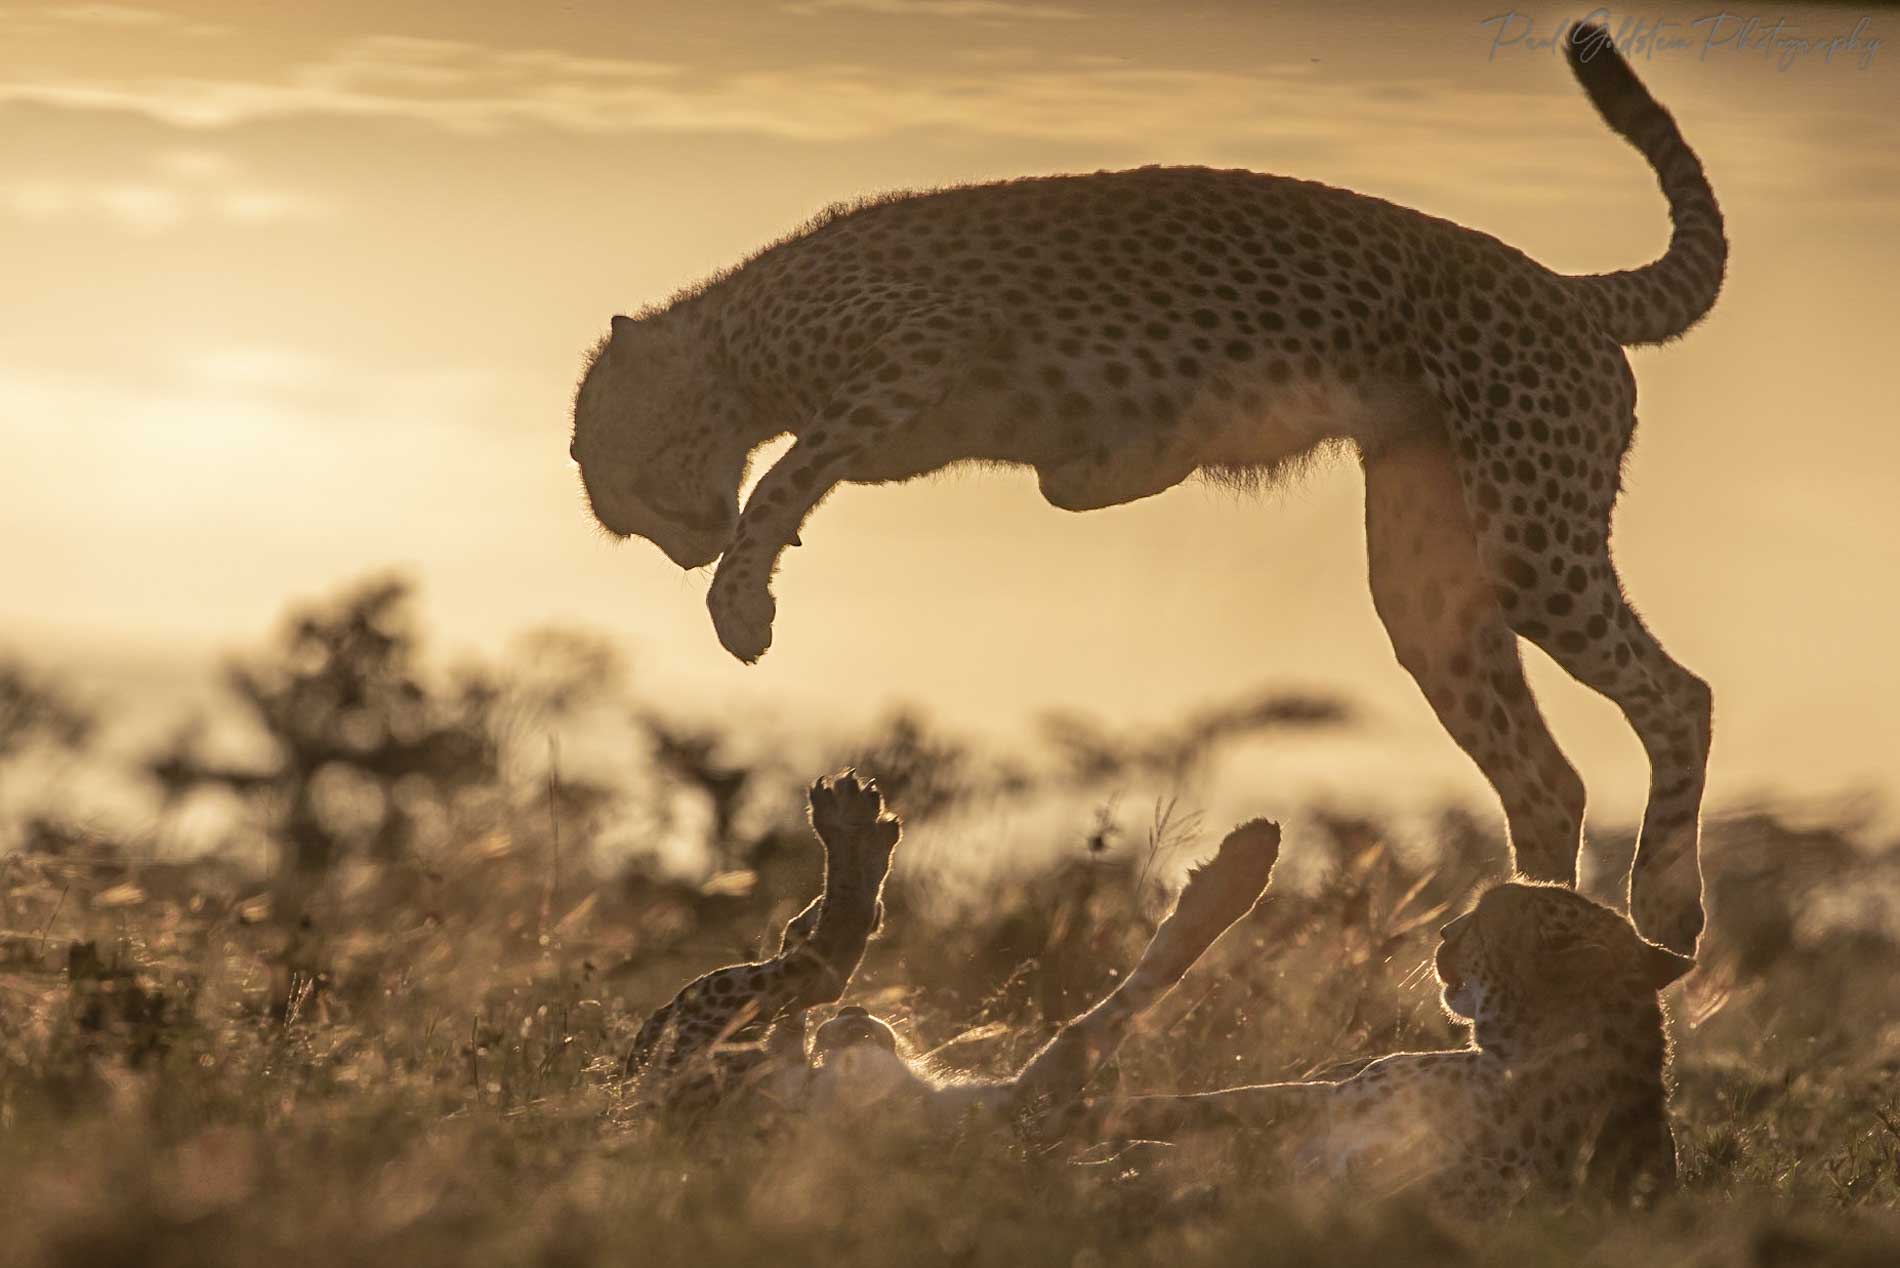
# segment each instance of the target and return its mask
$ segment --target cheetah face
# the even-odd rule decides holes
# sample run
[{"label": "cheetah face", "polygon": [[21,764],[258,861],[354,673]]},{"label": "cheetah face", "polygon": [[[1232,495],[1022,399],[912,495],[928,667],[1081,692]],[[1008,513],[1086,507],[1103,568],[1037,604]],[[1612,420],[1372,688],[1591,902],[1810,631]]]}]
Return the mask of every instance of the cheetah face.
[{"label": "cheetah face", "polygon": [[734,392],[719,374],[710,372],[681,334],[666,327],[664,315],[638,320],[616,316],[610,338],[599,348],[577,391],[571,452],[596,521],[618,538],[641,537],[657,545],[677,566],[691,570],[714,562],[730,542],[739,513],[738,496],[751,446],[745,441],[744,412]]},{"label": "cheetah face", "polygon": [[1607,1000],[1651,997],[1693,967],[1693,961],[1644,940],[1621,914],[1558,886],[1509,883],[1493,887],[1471,911],[1444,926],[1434,962],[1449,1011],[1472,1022],[1502,1006],[1518,1014],[1561,1014],[1599,1006]]},{"label": "cheetah face", "polygon": [[1479,945],[1475,910],[1452,921],[1441,929],[1441,942],[1436,952],[1434,966],[1442,987],[1442,1001],[1446,1009],[1456,1017],[1469,1021],[1477,1021],[1488,993],[1482,949]]}]

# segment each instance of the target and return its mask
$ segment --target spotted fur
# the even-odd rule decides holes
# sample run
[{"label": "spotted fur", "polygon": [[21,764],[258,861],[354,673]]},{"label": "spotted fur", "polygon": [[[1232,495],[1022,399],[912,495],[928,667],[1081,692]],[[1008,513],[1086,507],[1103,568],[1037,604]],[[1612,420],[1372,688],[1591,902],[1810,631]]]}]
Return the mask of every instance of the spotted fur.
[{"label": "spotted fur", "polygon": [[816,781],[809,790],[810,820],[826,855],[822,894],[786,924],[777,954],[767,960],[724,967],[694,980],[644,1022],[626,1062],[647,1100],[675,1110],[698,1110],[735,1091],[752,1087],[768,1076],[777,1057],[803,1062],[803,1013],[812,1007],[836,1001],[845,992],[882,917],[881,891],[901,829],[900,821],[886,812],[876,783],[849,772]]},{"label": "spotted fur", "polygon": [[[1256,172],[1169,167],[1026,179],[881,199],[843,209],[665,307],[615,321],[577,392],[572,451],[597,520],[614,534],[649,538],[686,569],[720,561],[707,600],[722,644],[753,662],[771,644],[773,570],[812,509],[837,483],[899,481],[970,459],[1031,466],[1049,502],[1077,512],[1153,496],[1193,476],[1256,484],[1327,444],[1355,447],[1366,472],[1370,588],[1395,650],[1449,733],[1481,768],[1502,799],[1520,874],[1574,884],[1586,790],[1550,734],[1520,670],[1520,636],[1620,707],[1649,754],[1652,784],[1629,896],[1637,927],[1663,944],[1689,954],[1704,924],[1696,840],[1712,718],[1708,686],[1668,656],[1625,599],[1609,552],[1610,518],[1635,423],[1635,383],[1622,347],[1676,338],[1714,305],[1727,259],[1722,217],[1698,159],[1596,26],[1578,26],[1568,45],[1570,67],[1607,124],[1640,150],[1657,173],[1675,228],[1666,254],[1642,268],[1585,277],[1558,275],[1491,236],[1359,193]],[[738,495],[752,450],[789,429],[796,439],[739,510]]]},{"label": "spotted fur", "polygon": [[1512,883],[1491,889],[1471,911],[1445,927],[1435,963],[1448,1009],[1472,1023],[1472,1043],[1462,1050],[1385,1056],[1344,1081],[1262,1085],[1194,1095],[1133,1098],[1122,1109],[1123,1132],[1174,1136],[1208,1126],[1244,1133],[1268,1131],[1304,1175],[1386,1191],[1413,1188],[1460,1210],[1490,1214],[1530,1196],[1563,1197],[1583,1190],[1624,1199],[1653,1193],[1674,1183],[1676,1160],[1666,1109],[1667,1040],[1658,992],[1693,966],[1690,960],[1646,941],[1617,913],[1561,887]]},{"label": "spotted fur", "polygon": [[812,1046],[813,1069],[805,1103],[837,1124],[870,1119],[887,1130],[902,1121],[891,1114],[907,1112],[929,1131],[972,1120],[1009,1124],[1045,1142],[1074,1134],[1095,1118],[1095,1106],[1083,1093],[1133,1029],[1174,988],[1211,945],[1254,907],[1267,885],[1279,851],[1280,829],[1268,820],[1252,820],[1226,835],[1213,859],[1192,870],[1185,886],[1131,971],[1099,1002],[1061,1027],[1016,1074],[1003,1078],[938,1080],[905,1058],[889,1025],[858,1007],[847,1007],[817,1029]]},{"label": "spotted fur", "polygon": [[[838,1126],[869,1120],[888,1130],[894,1112],[929,1130],[941,1130],[972,1115],[1053,1138],[1073,1131],[1088,1111],[1083,1090],[1137,1022],[1171,991],[1210,945],[1251,909],[1265,888],[1280,847],[1278,825],[1256,819],[1227,834],[1214,858],[1195,870],[1132,971],[1102,1001],[1065,1025],[1012,1078],[942,1081],[929,1077],[905,1056],[890,1025],[855,1004],[843,1007],[816,1029],[805,1052],[805,1011],[836,999],[863,948],[861,937],[845,946],[822,990],[800,979],[811,958],[784,951],[770,962],[725,967],[696,980],[644,1024],[628,1062],[659,1106],[698,1113],[741,1092],[764,1088],[784,1107],[811,1111]],[[828,814],[825,783],[813,787],[814,822],[827,842],[859,839],[874,825],[874,840],[895,839],[901,825],[882,810],[873,784],[851,794],[840,780],[841,814]],[[826,894],[786,927],[786,947],[813,945],[821,936],[824,904],[861,909],[827,878]]]}]

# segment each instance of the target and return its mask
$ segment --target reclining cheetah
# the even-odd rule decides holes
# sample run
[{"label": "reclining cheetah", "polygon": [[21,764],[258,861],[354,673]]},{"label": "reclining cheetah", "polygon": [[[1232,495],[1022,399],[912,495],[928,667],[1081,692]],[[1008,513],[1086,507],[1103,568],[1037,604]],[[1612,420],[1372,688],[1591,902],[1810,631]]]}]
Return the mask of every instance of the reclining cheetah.
[{"label": "reclining cheetah", "polygon": [[1120,1106],[1119,1127],[1129,1135],[1176,1135],[1198,1128],[1272,1128],[1290,1142],[1297,1164],[1309,1175],[1353,1180],[1385,1190],[1420,1184],[1428,1195],[1460,1209],[1487,1213],[1532,1194],[1563,1195],[1583,1186],[1610,1197],[1636,1197],[1674,1184],[1677,1164],[1664,1101],[1668,1047],[1658,992],[1694,966],[1692,961],[1642,939],[1623,916],[1569,890],[1545,884],[1505,883],[1488,891],[1471,911],[1445,926],[1435,960],[1447,1009],[1472,1023],[1472,1045],[1462,1050],[1385,1056],[1346,1080],[1239,1087],[1201,1094],[1131,1098]]},{"label": "reclining cheetah", "polygon": [[1268,820],[1252,820],[1228,833],[1213,859],[1192,870],[1183,889],[1131,971],[1099,1002],[1061,1027],[1016,1074],[1006,1078],[941,1080],[922,1073],[900,1055],[895,1033],[888,1024],[857,1007],[847,1007],[818,1028],[813,1037],[807,1105],[837,1120],[875,1112],[879,1124],[890,1125],[892,1112],[920,1111],[925,1127],[944,1128],[976,1114],[1011,1123],[1034,1137],[1049,1138],[1072,1134],[1087,1108],[1082,1094],[1105,1060],[1113,1056],[1134,1026],[1173,989],[1212,944],[1256,905],[1267,885],[1279,852],[1280,829]]},{"label": "reclining cheetah", "polygon": [[[596,519],[614,535],[647,537],[686,570],[720,561],[707,599],[721,643],[748,663],[767,651],[775,609],[769,579],[812,508],[839,482],[897,482],[967,460],[1030,465],[1048,502],[1077,512],[1154,496],[1194,475],[1252,485],[1329,441],[1355,445],[1365,469],[1371,593],[1397,653],[1451,734],[1500,794],[1521,875],[1574,884],[1586,790],[1550,734],[1520,671],[1520,635],[1621,708],[1646,749],[1653,775],[1629,899],[1638,929],[1687,954],[1704,926],[1696,838],[1712,716],[1708,686],[1667,655],[1625,600],[1609,551],[1610,519],[1635,422],[1635,384],[1622,348],[1677,338],[1713,307],[1727,259],[1722,217],[1697,157],[1597,26],[1581,25],[1566,46],[1572,71],[1607,124],[1644,153],[1666,194],[1674,230],[1666,254],[1641,268],[1587,276],[1559,276],[1491,236],[1348,190],[1252,172],[1169,167],[1028,179],[881,198],[838,209],[727,273],[637,317],[615,316],[577,391],[571,449]],[[738,494],[752,450],[789,429],[797,438],[738,511]]]}]

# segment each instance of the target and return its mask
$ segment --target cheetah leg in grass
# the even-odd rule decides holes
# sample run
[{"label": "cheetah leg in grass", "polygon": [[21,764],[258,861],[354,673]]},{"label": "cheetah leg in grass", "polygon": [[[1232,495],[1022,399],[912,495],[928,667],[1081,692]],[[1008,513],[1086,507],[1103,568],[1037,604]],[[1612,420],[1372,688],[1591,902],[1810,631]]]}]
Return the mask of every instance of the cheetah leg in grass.
[{"label": "cheetah leg in grass", "polygon": [[1171,913],[1162,922],[1132,972],[1100,1002],[1068,1024],[1030,1061],[1016,1080],[1017,1105],[1034,1115],[1073,1102],[1101,1062],[1113,1056],[1133,1024],[1166,996],[1214,941],[1256,905],[1267,886],[1280,846],[1280,829],[1268,820],[1253,820],[1228,833],[1214,859],[1192,872]]}]

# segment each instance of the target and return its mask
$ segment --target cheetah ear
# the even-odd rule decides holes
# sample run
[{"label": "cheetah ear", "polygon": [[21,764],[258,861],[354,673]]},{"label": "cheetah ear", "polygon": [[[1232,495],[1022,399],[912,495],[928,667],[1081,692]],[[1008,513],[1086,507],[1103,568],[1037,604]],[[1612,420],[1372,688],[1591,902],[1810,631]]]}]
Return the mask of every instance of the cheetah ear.
[{"label": "cheetah ear", "polygon": [[1641,964],[1644,983],[1651,989],[1659,992],[1686,974],[1695,967],[1695,959],[1678,954],[1660,946],[1644,941],[1641,950]]},{"label": "cheetah ear", "polygon": [[614,337],[623,337],[629,334],[638,324],[635,319],[623,314],[615,314],[610,321],[611,332]]}]

